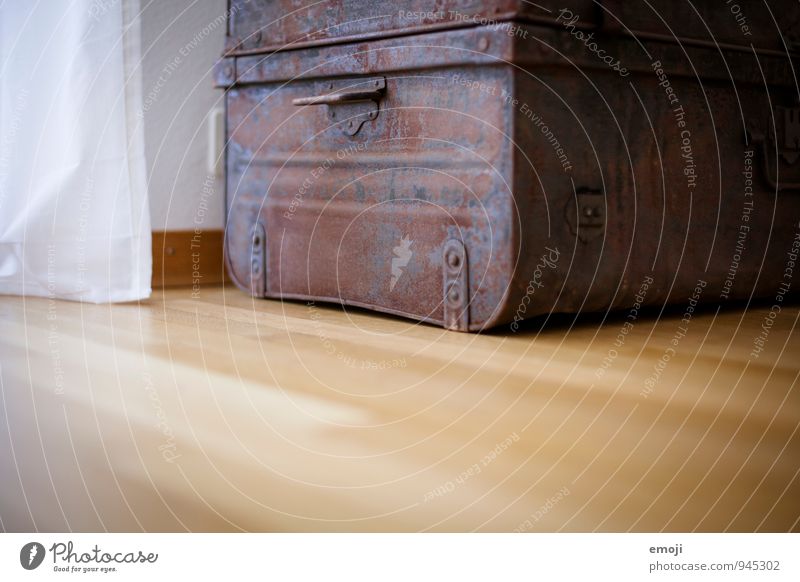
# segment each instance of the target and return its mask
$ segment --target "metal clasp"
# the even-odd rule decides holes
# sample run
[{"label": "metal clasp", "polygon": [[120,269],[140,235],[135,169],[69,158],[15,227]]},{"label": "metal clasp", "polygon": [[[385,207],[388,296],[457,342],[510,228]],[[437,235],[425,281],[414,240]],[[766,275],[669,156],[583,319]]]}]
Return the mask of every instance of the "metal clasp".
[{"label": "metal clasp", "polygon": [[363,79],[348,79],[328,82],[326,86],[326,92],[318,95],[293,99],[293,105],[300,106],[327,105],[329,118],[335,123],[339,123],[343,132],[350,136],[356,135],[366,121],[376,119],[379,112],[379,102],[382,98],[386,89],[386,81],[383,76]]}]

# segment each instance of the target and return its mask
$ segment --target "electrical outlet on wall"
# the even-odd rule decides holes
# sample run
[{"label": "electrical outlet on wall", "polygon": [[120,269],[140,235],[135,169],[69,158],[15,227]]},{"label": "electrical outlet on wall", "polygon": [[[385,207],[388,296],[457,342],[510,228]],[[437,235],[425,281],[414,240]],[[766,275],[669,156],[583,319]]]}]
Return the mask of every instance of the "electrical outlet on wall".
[{"label": "electrical outlet on wall", "polygon": [[217,178],[222,177],[224,169],[224,157],[225,129],[224,108],[215,108],[209,114],[207,119],[208,133],[207,172]]}]

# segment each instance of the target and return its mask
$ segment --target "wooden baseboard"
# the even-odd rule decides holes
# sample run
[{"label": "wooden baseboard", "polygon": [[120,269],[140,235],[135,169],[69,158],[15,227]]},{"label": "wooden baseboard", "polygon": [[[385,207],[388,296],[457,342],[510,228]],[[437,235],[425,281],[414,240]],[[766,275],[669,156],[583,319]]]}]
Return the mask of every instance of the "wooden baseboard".
[{"label": "wooden baseboard", "polygon": [[195,287],[220,284],[226,281],[223,253],[223,230],[193,230],[153,231],[152,236],[153,270],[152,279],[152,289],[169,287]]}]

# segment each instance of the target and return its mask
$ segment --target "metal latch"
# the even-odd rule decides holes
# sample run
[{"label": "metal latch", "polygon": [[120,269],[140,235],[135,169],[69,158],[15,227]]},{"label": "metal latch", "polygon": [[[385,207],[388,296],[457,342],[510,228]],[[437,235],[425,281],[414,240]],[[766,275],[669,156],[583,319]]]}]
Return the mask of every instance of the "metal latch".
[{"label": "metal latch", "polygon": [[790,164],[794,164],[800,154],[800,108],[779,108],[777,109],[783,109],[784,117],[784,142],[785,148],[781,153],[785,160]]},{"label": "metal latch", "polygon": [[571,197],[566,206],[566,219],[572,234],[577,236],[584,244],[604,234],[606,219],[605,196],[598,190],[581,189],[575,192],[575,196]]},{"label": "metal latch", "polygon": [[[800,107],[780,107],[776,107],[775,126],[774,131],[770,124],[767,132],[755,126],[751,125],[747,130],[749,141],[755,148],[760,145],[761,151],[762,172],[766,181],[775,191],[788,190],[800,190],[800,182],[794,181],[788,181],[782,177],[784,173],[781,167],[781,161],[789,166],[794,166],[800,156]],[[775,161],[770,162],[770,154],[777,151],[778,157]]]},{"label": "metal latch", "polygon": [[384,95],[386,88],[386,81],[384,77],[374,77],[363,79],[345,79],[327,82],[324,92],[318,95],[293,99],[293,106],[328,105],[328,116],[333,123],[339,124],[343,132],[350,136],[356,135],[366,121],[376,119],[379,112],[379,103]]}]

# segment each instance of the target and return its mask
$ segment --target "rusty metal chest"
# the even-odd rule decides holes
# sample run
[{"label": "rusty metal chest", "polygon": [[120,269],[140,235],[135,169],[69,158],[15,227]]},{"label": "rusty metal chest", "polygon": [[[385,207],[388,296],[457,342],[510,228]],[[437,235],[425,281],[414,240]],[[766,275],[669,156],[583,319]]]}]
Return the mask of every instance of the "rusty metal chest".
[{"label": "rusty metal chest", "polygon": [[763,297],[782,299],[792,286],[800,236],[800,118],[795,63],[800,12],[792,1],[759,6],[710,1],[634,3],[585,0],[550,2],[446,0],[436,2],[343,0],[322,2],[230,0],[227,48],[216,69],[216,83],[226,89],[226,259],[231,279],[257,297],[330,301],[364,307],[466,331],[508,324],[514,330],[522,319],[554,312],[573,313],[676,303],[718,302]]}]

